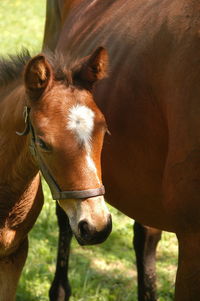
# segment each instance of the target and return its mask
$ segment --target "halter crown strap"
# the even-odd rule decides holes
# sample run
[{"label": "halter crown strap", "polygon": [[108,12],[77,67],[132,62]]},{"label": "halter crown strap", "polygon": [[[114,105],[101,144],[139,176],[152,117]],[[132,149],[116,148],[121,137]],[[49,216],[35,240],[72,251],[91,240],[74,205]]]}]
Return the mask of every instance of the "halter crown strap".
[{"label": "halter crown strap", "polygon": [[104,195],[105,193],[105,189],[103,185],[102,186],[97,188],[84,190],[62,191],[53,177],[50,173],[39,154],[37,151],[35,143],[35,133],[29,118],[30,108],[29,108],[25,106],[24,113],[25,124],[25,128],[23,132],[16,132],[17,135],[22,136],[29,135],[27,134],[31,133],[31,141],[29,146],[32,154],[36,159],[39,168],[49,187],[51,191],[52,197],[54,200],[75,199],[82,199],[94,197]]}]

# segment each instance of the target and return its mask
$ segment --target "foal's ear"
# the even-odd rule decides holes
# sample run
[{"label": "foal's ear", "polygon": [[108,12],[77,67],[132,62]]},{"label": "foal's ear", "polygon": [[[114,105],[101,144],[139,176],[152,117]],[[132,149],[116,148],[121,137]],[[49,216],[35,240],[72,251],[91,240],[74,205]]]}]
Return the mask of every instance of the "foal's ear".
[{"label": "foal's ear", "polygon": [[75,76],[88,86],[88,88],[92,88],[92,85],[97,81],[106,77],[107,76],[108,68],[108,62],[109,60],[107,51],[102,47],[99,47],[94,51],[92,55],[84,59],[82,64],[78,72]]},{"label": "foal's ear", "polygon": [[53,73],[50,65],[43,54],[40,54],[31,59],[28,63],[25,70],[24,76],[25,84],[27,92],[32,100],[37,100],[43,93],[46,88],[50,86],[53,77]]}]

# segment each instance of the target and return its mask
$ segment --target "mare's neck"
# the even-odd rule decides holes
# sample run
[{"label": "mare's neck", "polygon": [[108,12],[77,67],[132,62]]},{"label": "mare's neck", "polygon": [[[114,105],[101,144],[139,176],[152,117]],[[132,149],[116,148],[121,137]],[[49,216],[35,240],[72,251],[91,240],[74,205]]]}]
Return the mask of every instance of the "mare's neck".
[{"label": "mare's neck", "polygon": [[[11,199],[15,196],[20,197],[28,187],[34,178],[38,171],[29,149],[29,136],[25,136],[21,137],[16,134],[16,131],[22,131],[25,125],[23,115],[24,106],[26,105],[26,99],[24,87],[22,84],[16,85],[12,83],[11,89],[0,90],[0,97],[2,96],[0,104],[0,110],[1,114],[0,119],[0,167],[1,165],[0,174],[0,190],[5,191]],[[0,191],[0,199],[4,197]],[[10,91],[6,96],[5,90]]]},{"label": "mare's neck", "polygon": [[83,0],[70,0],[66,1],[47,1],[46,18],[45,31],[43,43],[43,49],[47,48],[53,51],[56,47],[59,37],[61,31],[65,21],[67,17],[70,13],[72,9],[79,5],[82,1]]}]

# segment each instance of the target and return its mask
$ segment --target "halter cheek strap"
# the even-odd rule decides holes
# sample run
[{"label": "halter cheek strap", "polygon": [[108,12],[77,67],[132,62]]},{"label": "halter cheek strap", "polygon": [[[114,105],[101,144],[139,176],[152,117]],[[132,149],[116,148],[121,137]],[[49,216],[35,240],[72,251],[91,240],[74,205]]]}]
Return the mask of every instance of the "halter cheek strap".
[{"label": "halter cheek strap", "polygon": [[24,112],[25,128],[23,132],[16,132],[17,135],[22,136],[28,135],[30,133],[31,135],[30,150],[32,154],[35,158],[39,168],[49,187],[51,191],[52,196],[54,200],[75,199],[82,199],[94,197],[104,195],[105,193],[105,189],[103,185],[100,187],[93,189],[82,190],[62,191],[44,163],[42,159],[37,150],[35,142],[36,141],[35,136],[34,130],[30,121],[29,114],[31,109],[26,106],[24,108]]}]

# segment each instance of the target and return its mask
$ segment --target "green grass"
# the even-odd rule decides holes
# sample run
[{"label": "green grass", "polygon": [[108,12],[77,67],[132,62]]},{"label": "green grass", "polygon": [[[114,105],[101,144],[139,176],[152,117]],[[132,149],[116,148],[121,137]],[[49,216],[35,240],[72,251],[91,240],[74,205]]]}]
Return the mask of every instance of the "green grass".
[{"label": "green grass", "polygon": [[28,1],[22,0],[1,0],[0,3],[0,54],[15,53],[21,51],[22,47],[28,48],[31,51],[40,50],[41,46],[44,28],[45,14],[45,10],[46,0],[39,0]]},{"label": "green grass", "polygon": [[[114,221],[112,233],[106,242],[98,246],[86,247],[80,247],[74,239],[73,241],[70,262],[69,274],[73,293],[70,301],[133,301],[137,300],[136,286],[136,277],[135,258],[132,246],[132,227],[133,221],[128,218],[114,209],[111,209]],[[45,204],[41,214],[30,234],[30,245],[28,258],[21,278],[17,293],[17,301],[48,301],[48,290],[54,274],[57,246],[57,226],[55,212],[55,203],[51,199],[47,186],[45,184]],[[34,52],[39,52],[41,48],[43,32],[45,11],[45,0],[26,1],[22,0],[0,0],[0,54],[17,53],[23,46]],[[176,239],[174,234],[164,233],[162,240],[158,247],[157,258],[158,284],[159,301],[168,301],[173,300],[174,281],[177,263],[177,252]]]}]

